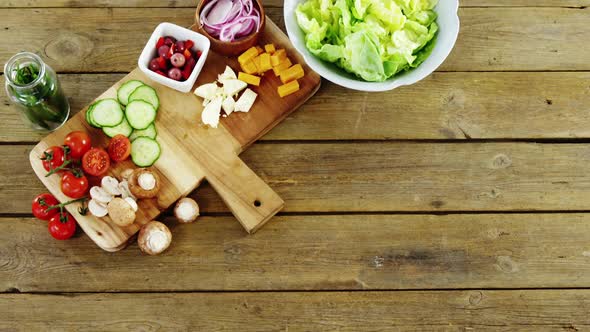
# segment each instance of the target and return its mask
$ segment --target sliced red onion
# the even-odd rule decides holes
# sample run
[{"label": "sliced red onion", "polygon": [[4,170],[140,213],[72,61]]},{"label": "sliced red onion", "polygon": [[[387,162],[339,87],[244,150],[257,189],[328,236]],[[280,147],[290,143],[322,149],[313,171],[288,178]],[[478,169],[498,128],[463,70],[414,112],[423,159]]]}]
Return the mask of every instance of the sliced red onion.
[{"label": "sliced red onion", "polygon": [[261,16],[259,10],[255,8],[252,0],[213,0],[205,6],[201,12],[200,17],[201,22],[205,30],[214,37],[226,42],[231,42],[243,38],[260,29]]}]

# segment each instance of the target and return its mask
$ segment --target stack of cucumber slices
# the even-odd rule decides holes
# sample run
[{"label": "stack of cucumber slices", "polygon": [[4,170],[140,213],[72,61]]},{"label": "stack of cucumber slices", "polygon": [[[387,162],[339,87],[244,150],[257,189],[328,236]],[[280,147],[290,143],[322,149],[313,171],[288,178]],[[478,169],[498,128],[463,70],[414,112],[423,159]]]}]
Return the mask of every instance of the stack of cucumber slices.
[{"label": "stack of cucumber slices", "polygon": [[156,92],[153,88],[138,80],[131,80],[121,85],[117,92],[117,99],[103,99],[97,101],[89,107],[86,113],[86,120],[91,127],[101,128],[107,136],[123,135],[129,138],[131,142],[131,156],[133,161],[137,166],[146,167],[153,165],[160,155],[161,151],[160,146],[156,140],[157,132],[155,125],[155,121],[159,104],[159,99]]}]

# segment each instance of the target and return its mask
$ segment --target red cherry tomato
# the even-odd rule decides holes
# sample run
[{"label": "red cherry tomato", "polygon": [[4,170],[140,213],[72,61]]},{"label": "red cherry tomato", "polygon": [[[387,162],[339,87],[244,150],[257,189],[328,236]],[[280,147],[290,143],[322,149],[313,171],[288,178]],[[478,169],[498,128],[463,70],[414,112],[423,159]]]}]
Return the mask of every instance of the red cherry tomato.
[{"label": "red cherry tomato", "polygon": [[104,149],[98,148],[92,148],[87,152],[85,153],[82,159],[82,165],[84,172],[90,175],[95,176],[99,176],[105,174],[108,170],[110,166],[110,162],[109,157],[107,153]]},{"label": "red cherry tomato", "polygon": [[129,156],[131,152],[131,144],[128,138],[123,135],[115,135],[111,140],[108,147],[108,153],[111,159],[116,162],[126,160]]},{"label": "red cherry tomato", "polygon": [[73,172],[69,171],[63,174],[61,184],[61,189],[64,194],[72,198],[81,198],[87,193],[89,185],[88,180],[82,173],[82,172],[78,170]]},{"label": "red cherry tomato", "polygon": [[91,147],[91,140],[88,134],[84,132],[80,131],[73,131],[68,134],[64,140],[64,144],[69,147],[70,151],[70,156],[75,159],[80,159]]},{"label": "red cherry tomato", "polygon": [[58,213],[51,217],[48,224],[48,229],[53,238],[60,240],[65,240],[71,238],[75,234],[76,228],[76,222],[74,218],[69,213],[65,212],[62,214]]},{"label": "red cherry tomato", "polygon": [[48,193],[44,193],[39,195],[33,200],[32,205],[32,212],[36,218],[43,220],[49,220],[54,215],[59,213],[59,209],[55,209],[48,211],[46,210],[51,206],[59,204],[58,200],[52,195]]},{"label": "red cherry tomato", "polygon": [[50,171],[62,165],[66,159],[65,154],[63,147],[59,146],[53,146],[44,151],[43,155],[41,158],[43,166],[46,171]]}]

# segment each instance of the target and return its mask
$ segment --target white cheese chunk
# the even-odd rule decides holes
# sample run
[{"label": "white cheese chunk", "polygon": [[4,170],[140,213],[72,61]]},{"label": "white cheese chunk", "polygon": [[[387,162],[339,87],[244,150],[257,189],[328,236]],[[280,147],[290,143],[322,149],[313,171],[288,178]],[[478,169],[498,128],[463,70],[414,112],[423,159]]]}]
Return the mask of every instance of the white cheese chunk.
[{"label": "white cheese chunk", "polygon": [[230,114],[234,111],[235,103],[235,102],[232,96],[228,96],[223,100],[222,104],[222,108],[228,116]]},{"label": "white cheese chunk", "polygon": [[228,66],[226,66],[224,71],[222,74],[218,75],[218,81],[223,82],[221,81],[233,79],[237,79],[237,77],[234,71]]},{"label": "white cheese chunk", "polygon": [[206,106],[201,115],[203,123],[208,125],[214,128],[217,128],[221,111],[221,107],[223,99],[223,97],[219,96],[214,99]]},{"label": "white cheese chunk", "polygon": [[249,88],[244,91],[244,92],[241,97],[237,100],[235,104],[234,111],[239,112],[249,112],[255,101],[257,97],[257,94]]},{"label": "white cheese chunk", "polygon": [[213,82],[213,83],[204,84],[196,88],[194,92],[195,94],[196,95],[206,100],[213,100],[217,92],[218,88],[217,84]]},{"label": "white cheese chunk", "polygon": [[223,93],[227,96],[233,96],[237,94],[247,87],[247,83],[237,79],[229,79],[223,81]]}]

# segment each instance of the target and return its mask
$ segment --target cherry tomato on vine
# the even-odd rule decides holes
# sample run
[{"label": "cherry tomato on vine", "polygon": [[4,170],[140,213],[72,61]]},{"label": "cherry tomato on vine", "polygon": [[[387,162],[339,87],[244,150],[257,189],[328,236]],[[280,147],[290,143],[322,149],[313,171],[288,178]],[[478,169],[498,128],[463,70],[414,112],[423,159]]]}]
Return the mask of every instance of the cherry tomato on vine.
[{"label": "cherry tomato on vine", "polygon": [[46,171],[50,171],[62,165],[66,159],[64,148],[60,146],[52,146],[47,149],[43,152],[43,156],[41,158],[43,166]]},{"label": "cherry tomato on vine", "polygon": [[63,214],[59,213],[51,217],[48,224],[48,229],[50,233],[55,239],[60,240],[65,240],[71,238],[75,234],[76,228],[76,222],[74,218],[69,213],[65,212]]},{"label": "cherry tomato on vine", "polygon": [[70,151],[70,156],[75,159],[80,159],[91,147],[91,140],[88,134],[84,132],[80,131],[73,131],[68,134],[64,140],[64,144],[69,147]]},{"label": "cherry tomato on vine", "polygon": [[63,193],[67,196],[74,198],[81,198],[87,193],[89,185],[87,177],[79,170],[75,170],[73,171],[69,171],[63,174],[61,184],[61,189]]},{"label": "cherry tomato on vine", "polygon": [[37,219],[48,221],[54,215],[59,213],[59,209],[54,209],[47,212],[47,208],[59,204],[58,200],[52,195],[48,193],[44,193],[39,195],[33,200],[32,205],[32,212]]}]

